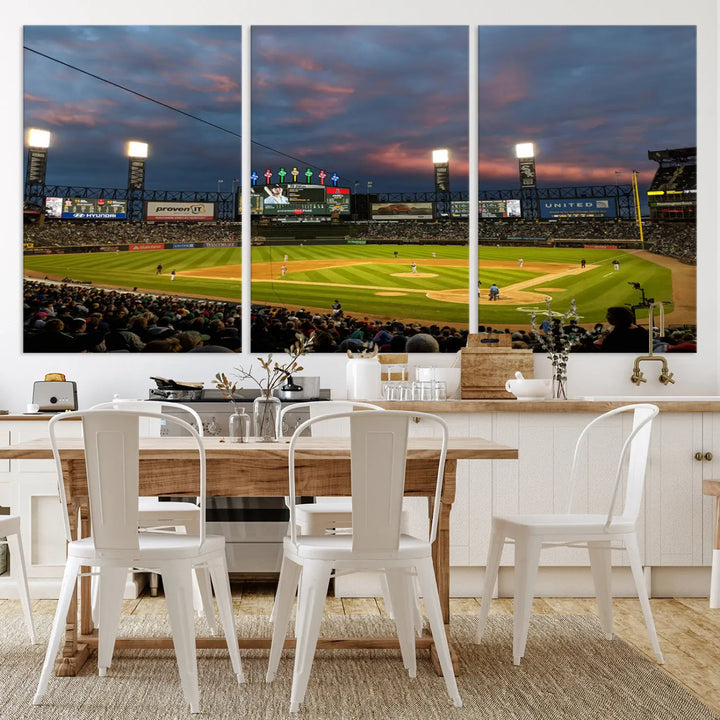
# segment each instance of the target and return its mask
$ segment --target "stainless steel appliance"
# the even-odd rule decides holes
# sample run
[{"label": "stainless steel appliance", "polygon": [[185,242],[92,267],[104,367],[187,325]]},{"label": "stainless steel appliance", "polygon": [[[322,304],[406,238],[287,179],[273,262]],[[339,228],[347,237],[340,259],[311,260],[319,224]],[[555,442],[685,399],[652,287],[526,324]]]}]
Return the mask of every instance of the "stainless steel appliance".
[{"label": "stainless steel appliance", "polygon": [[[207,501],[207,533],[225,535],[229,572],[242,574],[279,573],[282,556],[282,541],[287,531],[288,511],[282,498],[274,497],[209,497]],[[158,384],[158,388],[150,390],[149,400],[162,400],[167,403],[178,402],[188,405],[197,411],[203,422],[204,434],[210,436],[228,436],[229,416],[234,412],[232,406],[217,389],[203,389],[188,383],[173,383],[175,387]],[[310,416],[306,408],[297,412],[288,411],[285,416],[283,432],[287,434]],[[259,390],[240,390],[236,395],[236,404],[252,417],[252,401],[260,394]],[[172,426],[162,425],[160,435],[171,435],[181,431]],[[313,400],[330,400],[330,391],[321,388]],[[312,502],[312,498],[302,498],[298,501]],[[171,407],[165,411],[172,413]]]}]

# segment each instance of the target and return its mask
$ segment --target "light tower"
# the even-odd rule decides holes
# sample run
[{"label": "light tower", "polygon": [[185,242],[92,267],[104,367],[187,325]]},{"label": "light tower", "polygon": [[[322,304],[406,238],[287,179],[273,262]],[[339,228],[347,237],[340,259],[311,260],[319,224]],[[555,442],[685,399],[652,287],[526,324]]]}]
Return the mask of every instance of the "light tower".
[{"label": "light tower", "polygon": [[537,189],[536,180],[535,157],[535,148],[533,143],[529,142],[515,144],[515,152],[519,165],[520,189],[522,214],[525,219],[536,219],[540,217],[539,199]]},{"label": "light tower", "polygon": [[44,206],[44,187],[46,180],[47,158],[51,135],[49,131],[32,128],[27,133],[27,144],[28,148],[25,183],[25,201],[30,202],[34,199],[39,198]]},{"label": "light tower", "polygon": [[434,169],[434,178],[436,198],[435,207],[435,213],[436,217],[450,217],[450,190],[449,167],[449,153],[448,149],[437,149],[432,151],[432,158]]},{"label": "light tower", "polygon": [[135,210],[137,202],[142,202],[145,182],[146,162],[149,147],[147,143],[136,141],[129,141],[127,147],[127,153],[129,161],[128,169],[127,196],[128,205],[127,214],[128,218],[133,219],[138,219]]}]

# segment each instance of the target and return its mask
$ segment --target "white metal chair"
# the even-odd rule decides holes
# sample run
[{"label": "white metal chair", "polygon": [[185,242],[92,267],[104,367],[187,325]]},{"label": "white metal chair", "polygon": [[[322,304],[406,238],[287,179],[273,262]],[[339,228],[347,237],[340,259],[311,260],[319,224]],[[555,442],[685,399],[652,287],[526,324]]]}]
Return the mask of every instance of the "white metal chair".
[{"label": "white metal chair", "polygon": [[[352,502],[350,497],[326,497],[311,503],[299,503],[295,505],[296,519],[299,533],[303,535],[321,535],[328,532],[347,531],[352,527]],[[283,437],[287,412],[294,412],[306,408],[309,412],[311,418],[320,417],[325,415],[350,412],[357,409],[380,411],[384,409],[371,403],[356,401],[335,401],[331,400],[294,403],[283,408],[279,416],[279,424],[278,437]],[[321,423],[309,429],[313,435],[338,436],[348,435],[349,424],[346,420],[335,423]],[[381,575],[381,585],[385,608],[391,618],[393,615],[392,601],[383,575]],[[417,597],[415,603],[415,627],[418,635],[422,634],[423,621]],[[401,520],[401,532],[409,535],[410,521],[410,513],[403,508]],[[275,617],[275,604],[271,613],[271,622]],[[285,497],[288,508],[291,499]]]},{"label": "white metal chair", "polygon": [[[199,481],[200,531],[198,536],[141,531],[138,527],[139,455],[139,420],[143,417],[157,417],[156,413],[139,410],[109,409],[67,413],[55,416],[49,422],[50,441],[57,467],[59,493],[64,514],[68,556],[49,644],[33,704],[39,704],[47,687],[52,667],[63,637],[65,622],[80,566],[100,567],[98,654],[99,675],[104,676],[110,666],[121,613],[122,589],[129,568],[141,568],[159,572],[162,576],[183,694],[193,713],[200,711],[192,604],[192,570],[201,564],[208,567],[215,590],[219,612],[234,671],[241,683],[243,676],[234,622],[223,536],[205,535],[206,461],[202,439],[192,426],[173,415],[160,415],[165,422],[176,424],[192,437],[197,448],[199,461]],[[76,418],[82,419],[92,536],[77,540],[71,537],[56,429],[57,422]]]},{"label": "white metal chair", "polygon": [[[509,540],[515,542],[515,574],[513,642],[513,662],[518,666],[525,651],[540,552],[546,546],[587,547],[597,599],[601,627],[610,640],[612,635],[611,550],[624,547],[627,552],[636,588],[653,650],[659,664],[664,662],[656,634],[643,573],[637,535],[637,526],[641,505],[653,418],[659,413],[657,406],[649,404],[633,404],[612,410],[597,417],[582,430],[576,445],[570,473],[570,494],[567,512],[562,514],[532,514],[493,517],[483,596],[476,641],[481,641],[485,627],[504,543]],[[632,413],[632,429],[624,440],[614,475],[608,512],[602,514],[574,513],[572,509],[579,472],[581,450],[590,430],[605,420],[624,413]],[[603,478],[594,478],[591,466],[588,470],[589,483],[595,488]],[[625,474],[625,493],[622,511],[618,509]]]},{"label": "white metal chair", "polygon": [[[352,514],[352,534],[299,535],[295,504],[290,504],[290,537],[284,540],[283,568],[276,598],[277,607],[266,681],[271,682],[275,678],[298,582],[301,577],[296,623],[297,639],[290,707],[291,714],[297,712],[304,698],[318,637],[330,577],[333,570],[378,570],[385,574],[395,610],[395,620],[403,661],[411,677],[415,677],[416,667],[412,604],[407,578],[414,570],[417,574],[447,691],[455,706],[461,706],[445,632],[430,548],[437,534],[448,433],[447,425],[440,417],[424,413],[397,411],[369,411],[335,414],[309,419],[298,427],[291,438],[289,450],[289,497],[296,497],[295,468],[296,447],[303,431],[318,422],[336,422],[347,417],[350,423]],[[414,415],[437,425],[442,436],[429,540],[402,534],[400,525],[405,478],[409,421]]]},{"label": "white metal chair", "polygon": [[1,515],[0,520],[0,537],[5,537],[5,540],[0,540],[0,544],[7,544],[10,552],[10,559],[11,567],[17,578],[18,591],[25,622],[32,645],[37,643],[32,614],[21,535],[20,516],[14,515]]},{"label": "white metal chair", "polygon": [[[139,499],[139,510],[138,517],[139,527],[148,530],[167,528],[174,528],[174,532],[183,532],[189,535],[198,536],[200,525],[200,510],[196,502],[170,501],[161,501],[158,497],[142,496]],[[159,416],[166,407],[184,412],[193,420],[195,428],[200,436],[204,435],[202,420],[194,408],[181,403],[132,399],[115,398],[111,401],[93,405],[90,409],[133,409],[142,410]],[[215,616],[210,578],[206,567],[202,566],[195,569],[193,584],[193,598],[194,606],[199,614],[204,614],[212,634],[216,635],[218,630]],[[97,610],[97,595],[98,583],[93,581],[93,621],[96,625],[100,622]],[[158,586],[158,574],[150,573],[149,587],[151,595],[156,595]]]}]

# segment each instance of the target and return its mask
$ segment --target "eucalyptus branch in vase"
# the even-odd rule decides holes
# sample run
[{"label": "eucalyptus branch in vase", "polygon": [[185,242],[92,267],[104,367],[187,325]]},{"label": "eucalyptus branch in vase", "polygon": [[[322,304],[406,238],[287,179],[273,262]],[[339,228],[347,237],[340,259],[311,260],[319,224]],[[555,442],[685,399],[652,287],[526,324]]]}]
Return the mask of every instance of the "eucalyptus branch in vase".
[{"label": "eucalyptus branch in vase", "polygon": [[[534,309],[531,314],[531,334],[539,347],[546,352],[553,369],[553,397],[567,399],[566,390],[568,355],[572,347],[580,343],[578,336],[567,332],[565,328],[566,323],[578,321],[578,315],[575,300],[571,300],[570,307],[564,314],[552,310],[549,297],[545,297],[546,310],[542,313],[551,321],[543,333],[537,327],[537,314]],[[544,320],[540,329],[545,324]]]}]

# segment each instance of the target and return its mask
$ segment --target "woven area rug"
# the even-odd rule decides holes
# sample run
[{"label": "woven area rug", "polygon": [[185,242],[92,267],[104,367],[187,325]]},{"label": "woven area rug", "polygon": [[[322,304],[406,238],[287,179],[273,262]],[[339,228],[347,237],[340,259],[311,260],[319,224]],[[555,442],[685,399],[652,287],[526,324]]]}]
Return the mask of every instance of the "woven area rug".
[{"label": "woven area rug", "polygon": [[[384,720],[455,719],[637,720],[719,720],[718,716],[658,668],[618,638],[607,642],[594,618],[579,616],[533,616],[526,654],[520,667],[511,665],[511,617],[491,615],[483,644],[473,644],[475,618],[453,616],[452,635],[462,668],[457,684],[465,705],[457,710],[450,705],[442,679],[434,674],[427,651],[419,651],[417,679],[409,679],[397,651],[324,650],[316,653],[306,697],[299,716],[314,720],[375,718]],[[50,617],[35,618],[42,644],[30,646],[20,617],[0,618],[0,718],[51,720],[110,720],[191,718],[223,719],[288,717],[293,651],[285,651],[275,683],[265,684],[267,651],[242,651],[246,684],[236,684],[226,650],[198,650],[202,714],[193,717],[183,700],[173,651],[165,650],[125,650],[117,652],[107,677],[99,678],[93,657],[77,678],[52,678],[42,706],[31,707],[50,627]],[[365,616],[325,616],[322,631],[326,635],[364,636],[393,634],[393,621]],[[120,633],[124,636],[168,635],[168,626],[165,616],[123,616]],[[268,635],[271,628],[266,617],[242,616],[237,619],[239,632],[245,636]],[[207,628],[198,620],[198,631],[207,634]]]}]

